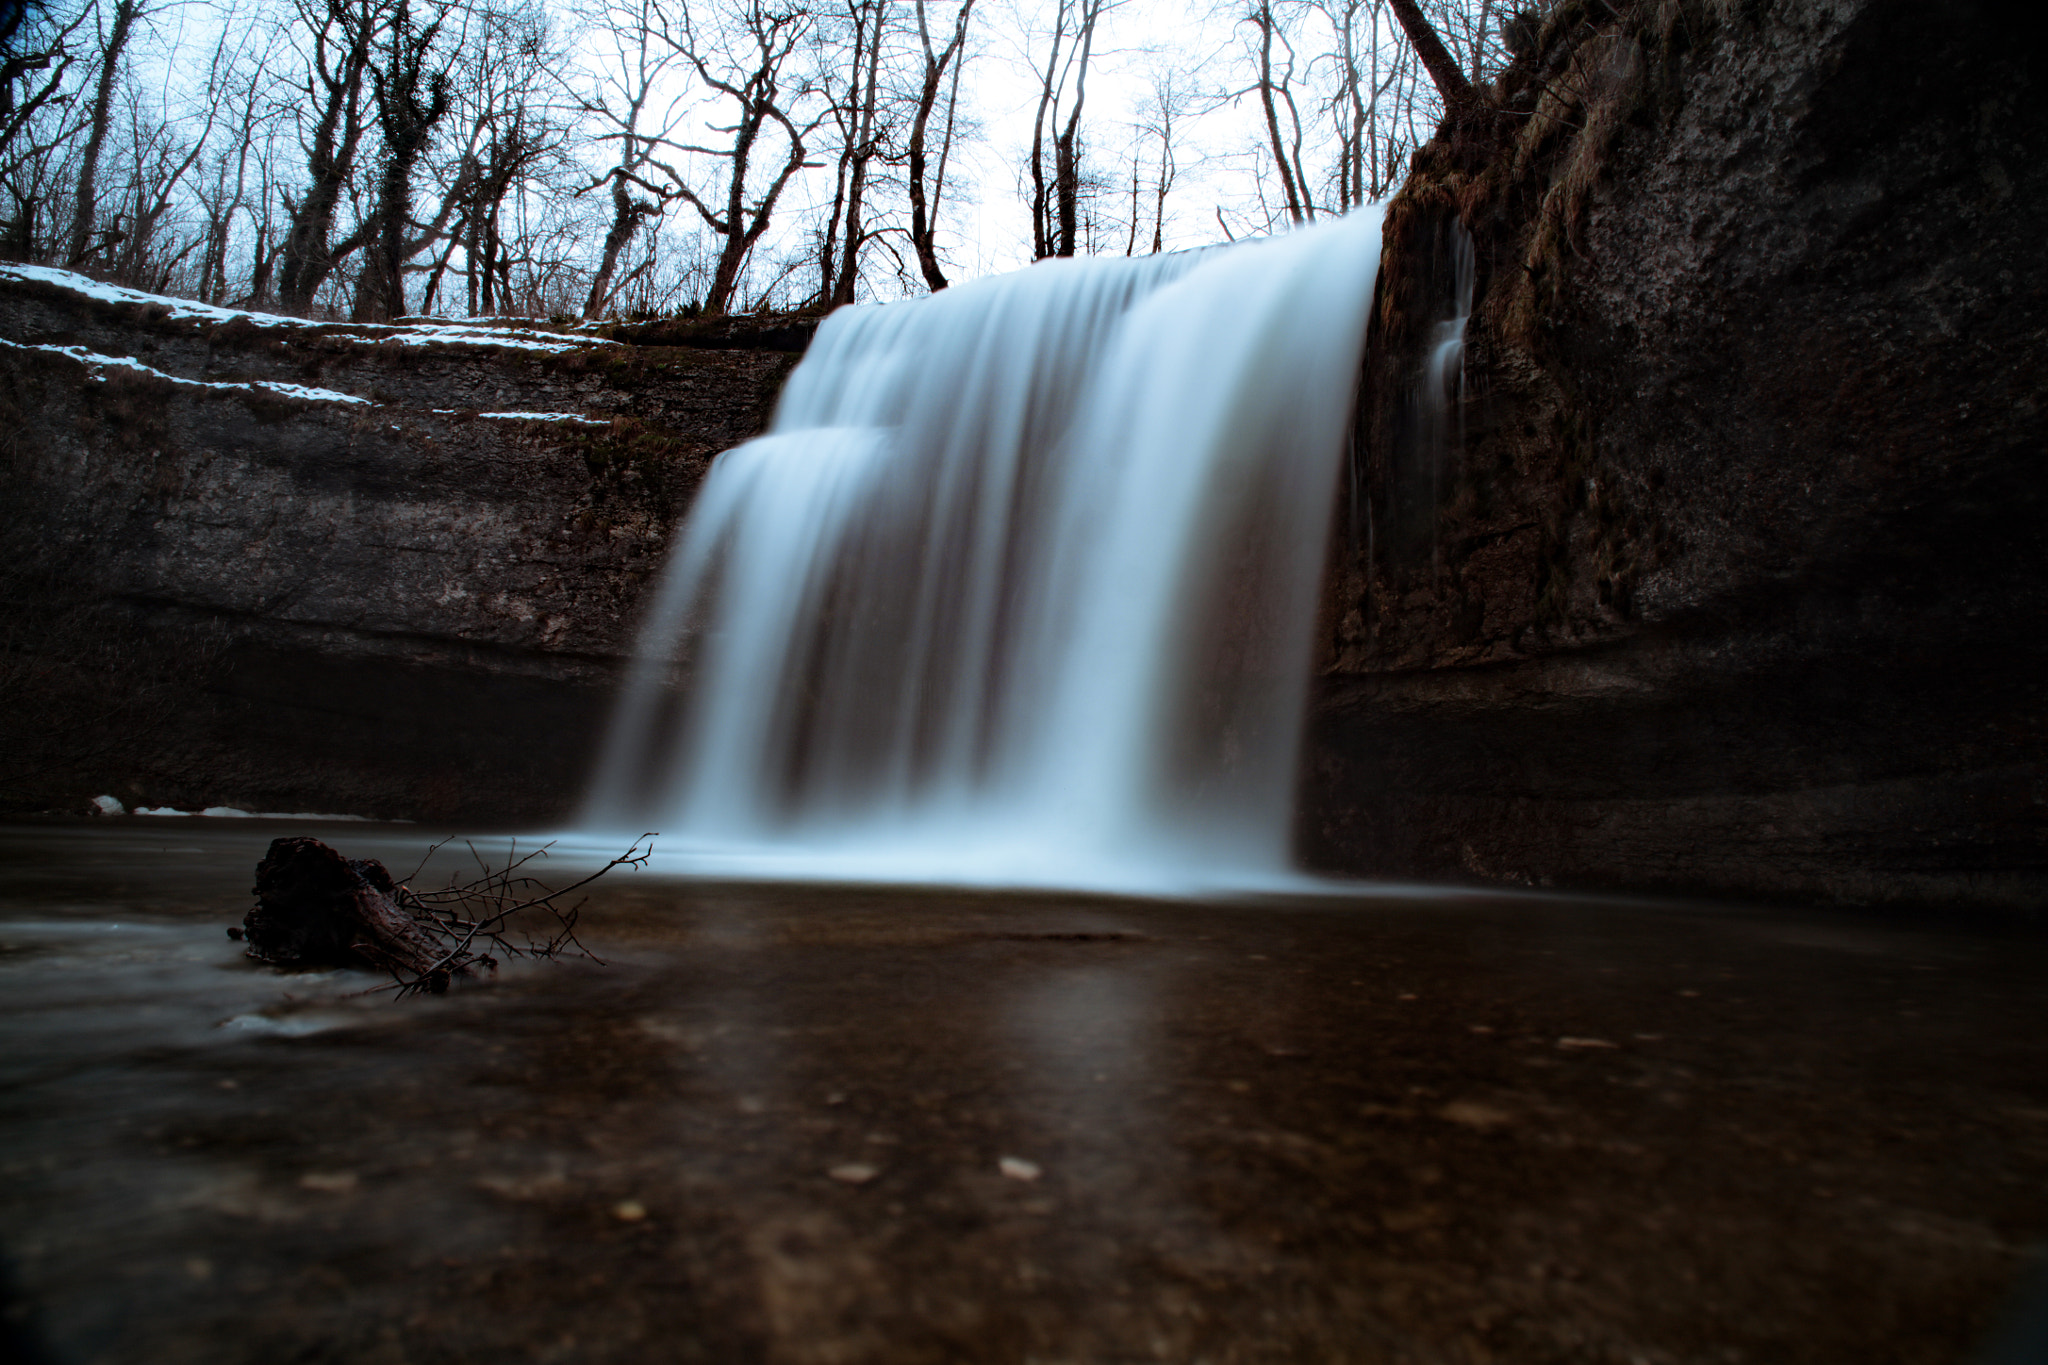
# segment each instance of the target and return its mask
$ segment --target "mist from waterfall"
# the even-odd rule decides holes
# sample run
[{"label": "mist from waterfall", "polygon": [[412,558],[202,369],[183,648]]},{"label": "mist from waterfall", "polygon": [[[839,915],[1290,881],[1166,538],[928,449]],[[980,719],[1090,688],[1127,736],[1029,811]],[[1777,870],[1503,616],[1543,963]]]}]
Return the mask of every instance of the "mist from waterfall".
[{"label": "mist from waterfall", "polygon": [[1373,208],[1333,223],[1207,253],[1048,262],[909,302],[843,309],[830,316],[788,382],[769,433],[720,456],[702,486],[654,595],[583,821],[592,832],[658,830],[669,862],[711,875],[1061,886],[1168,892],[1275,884],[1289,879],[1293,795],[1321,569],[1379,257],[1379,211]]}]

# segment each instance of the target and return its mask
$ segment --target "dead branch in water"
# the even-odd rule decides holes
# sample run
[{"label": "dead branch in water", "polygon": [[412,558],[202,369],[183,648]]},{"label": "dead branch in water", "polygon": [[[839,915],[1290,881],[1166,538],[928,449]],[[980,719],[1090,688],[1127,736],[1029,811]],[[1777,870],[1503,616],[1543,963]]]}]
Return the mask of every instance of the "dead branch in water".
[{"label": "dead branch in water", "polygon": [[[397,887],[397,903],[442,940],[446,950],[424,973],[415,973],[410,980],[395,974],[395,985],[401,996],[424,990],[439,992],[446,989],[444,973],[461,976],[471,963],[494,970],[496,959],[479,949],[480,943],[512,957],[557,958],[566,953],[604,964],[575,937],[581,909],[588,897],[564,908],[559,902],[618,867],[642,867],[650,856],[654,834],[641,834],[625,851],[585,877],[556,890],[523,870],[534,860],[547,858],[552,842],[519,856],[516,838],[511,843],[504,866],[494,869],[470,841],[464,841],[481,874],[468,882],[457,882],[453,873],[448,886],[436,891],[415,892],[410,884],[432,855],[449,840],[430,847],[412,877]],[[543,911],[554,923],[545,939],[528,938],[522,948],[505,937],[515,917]]]},{"label": "dead branch in water", "polygon": [[[651,854],[653,834],[644,834],[600,868],[561,888],[552,888],[533,874],[531,865],[547,856],[552,843],[519,854],[515,839],[502,866],[495,867],[467,840],[479,874],[465,881],[452,873],[447,887],[417,892],[411,885],[446,840],[431,846],[410,878],[397,882],[377,859],[349,859],[315,838],[276,839],[257,868],[256,905],[232,936],[246,939],[251,958],[283,967],[339,966],[366,967],[387,973],[398,996],[445,992],[454,979],[496,971],[500,957],[547,958],[577,956],[603,964],[576,936],[584,898],[567,905],[564,900],[616,868],[642,866]],[[546,927],[538,937],[525,926],[537,922]]]}]

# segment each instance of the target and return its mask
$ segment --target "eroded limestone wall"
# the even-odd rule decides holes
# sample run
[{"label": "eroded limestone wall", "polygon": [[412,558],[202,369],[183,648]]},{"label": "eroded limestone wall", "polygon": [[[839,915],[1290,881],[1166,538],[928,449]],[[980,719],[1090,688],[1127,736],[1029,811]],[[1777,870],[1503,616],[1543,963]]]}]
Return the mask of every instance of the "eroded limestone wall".
[{"label": "eroded limestone wall", "polygon": [[9,809],[72,809],[102,791],[132,803],[348,812],[420,819],[547,821],[572,807],[630,635],[638,601],[711,457],[761,428],[794,355],[772,346],[631,345],[571,332],[512,329],[453,344],[423,339],[428,329],[385,331],[173,316],[37,281],[0,283],[0,424],[12,433],[0,521],[0,561],[6,565],[5,750],[0,795]]},{"label": "eroded limestone wall", "polygon": [[[2039,246],[2048,182],[2039,18],[2021,4],[1835,0],[1819,3],[1604,5],[1569,2],[1556,8],[1542,51],[1504,84],[1501,132],[1426,149],[1390,220],[1390,253],[1349,522],[1336,547],[1301,839],[1312,861],[1353,871],[1537,884],[2031,907],[2048,887],[2048,703],[2038,622],[2048,604],[2042,397],[2048,390],[2048,275]],[[1476,237],[1480,300],[1470,329],[1463,444],[1445,453],[1418,450],[1403,414],[1426,322],[1441,312],[1442,242],[1453,218]]]}]

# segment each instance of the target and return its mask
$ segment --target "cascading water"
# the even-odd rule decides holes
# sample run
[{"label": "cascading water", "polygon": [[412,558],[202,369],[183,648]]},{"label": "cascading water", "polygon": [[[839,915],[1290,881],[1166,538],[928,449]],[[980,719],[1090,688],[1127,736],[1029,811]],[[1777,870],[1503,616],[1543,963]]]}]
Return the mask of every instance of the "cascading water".
[{"label": "cascading water", "polygon": [[1434,325],[1416,390],[1416,438],[1429,472],[1432,573],[1441,573],[1441,548],[1436,539],[1436,519],[1443,502],[1443,482],[1446,471],[1461,456],[1464,440],[1464,342],[1475,295],[1476,261],[1473,238],[1461,222],[1452,221],[1446,228],[1449,281],[1449,315]]},{"label": "cascading water", "polygon": [[1048,262],[915,301],[835,312],[789,380],[770,433],[720,456],[701,489],[656,593],[584,822],[593,829],[660,829],[668,855],[704,873],[1055,885],[1173,892],[1287,879],[1294,779],[1324,547],[1380,250],[1376,208],[1328,225],[1218,251],[1163,257]]}]

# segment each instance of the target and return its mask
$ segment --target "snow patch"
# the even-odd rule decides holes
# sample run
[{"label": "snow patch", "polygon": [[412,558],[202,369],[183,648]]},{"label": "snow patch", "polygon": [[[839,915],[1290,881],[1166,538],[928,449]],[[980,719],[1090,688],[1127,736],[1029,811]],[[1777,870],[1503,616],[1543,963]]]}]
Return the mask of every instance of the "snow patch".
[{"label": "snow patch", "polygon": [[76,345],[24,344],[0,338],[0,346],[19,351],[31,351],[63,356],[84,365],[93,372],[92,377],[104,381],[108,369],[123,369],[153,377],[175,385],[218,391],[253,392],[262,391],[304,401],[367,405],[370,399],[335,391],[294,384],[262,380],[236,383],[195,380],[169,374],[129,358],[103,355]]},{"label": "snow patch", "polygon": [[[335,391],[275,381],[253,381],[248,385],[222,385],[218,387],[251,387],[266,390],[287,397],[310,401],[339,402],[365,404],[371,400]],[[201,382],[197,381],[178,381],[183,382]]]},{"label": "snow patch", "polygon": [[591,426],[607,427],[612,424],[609,419],[599,419],[573,413],[511,412],[485,412],[477,415],[485,419],[565,422]]},{"label": "snow patch", "polygon": [[[254,812],[226,806],[209,806],[196,812],[164,807],[136,807],[132,813],[139,816],[162,817],[252,819],[357,823],[372,822],[372,817],[329,813],[285,812]],[[119,803],[115,802],[116,809],[105,811],[109,814],[120,814]],[[95,805],[112,797],[97,798]],[[407,821],[396,821],[388,823],[412,823]]]},{"label": "snow patch", "polygon": [[341,340],[373,345],[394,341],[409,345],[493,345],[551,353],[611,342],[585,337],[569,337],[517,327],[478,322],[435,324],[338,324],[206,304],[152,294],[94,280],[77,273],[44,266],[0,262],[0,281],[32,282],[54,286],[101,302],[162,307],[170,319],[222,323],[243,320],[271,329],[300,330],[345,326],[351,330],[327,333]]},{"label": "snow patch", "polygon": [[367,345],[395,342],[410,346],[447,345],[490,345],[548,353],[555,353],[582,348],[594,344],[586,339],[562,337],[551,334],[538,334],[517,329],[478,327],[451,324],[436,326],[413,326],[387,328],[382,336],[361,338]]}]

